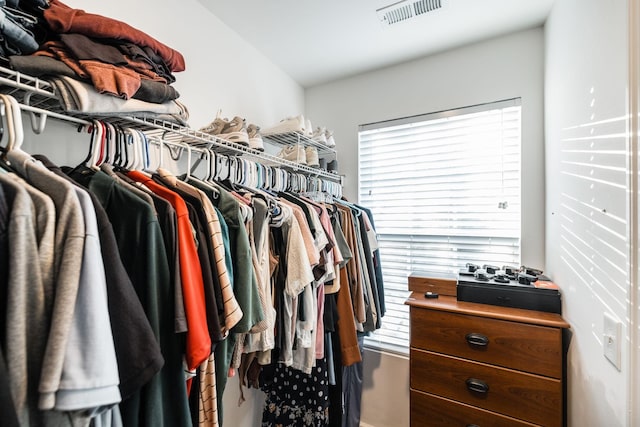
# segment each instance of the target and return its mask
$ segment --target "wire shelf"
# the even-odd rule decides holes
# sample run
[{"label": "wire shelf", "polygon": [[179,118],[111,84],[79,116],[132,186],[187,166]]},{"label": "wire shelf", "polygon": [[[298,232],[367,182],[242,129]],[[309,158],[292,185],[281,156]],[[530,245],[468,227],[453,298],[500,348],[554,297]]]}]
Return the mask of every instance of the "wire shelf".
[{"label": "wire shelf", "polygon": [[[43,128],[47,116],[71,122],[77,124],[90,124],[92,119],[97,119],[107,121],[114,125],[140,130],[150,137],[160,138],[173,143],[188,144],[193,147],[213,149],[216,153],[234,156],[245,156],[266,165],[282,167],[288,170],[305,174],[342,184],[342,177],[336,174],[297,163],[210,135],[179,124],[146,116],[123,116],[69,113],[63,109],[58,99],[54,86],[47,81],[5,68],[0,66],[0,92],[14,96],[21,103],[24,110],[29,111],[32,115],[32,122],[39,120]],[[302,143],[323,149],[323,153],[331,153],[335,155],[335,151],[300,134],[293,133],[281,138],[272,134],[268,139],[282,145],[294,143]]]},{"label": "wire shelf", "polygon": [[336,150],[320,142],[314,140],[299,132],[287,132],[289,133],[272,134],[262,135],[263,139],[266,139],[270,142],[277,145],[284,146],[300,144],[317,148],[319,156],[332,156],[335,158],[336,154]]}]

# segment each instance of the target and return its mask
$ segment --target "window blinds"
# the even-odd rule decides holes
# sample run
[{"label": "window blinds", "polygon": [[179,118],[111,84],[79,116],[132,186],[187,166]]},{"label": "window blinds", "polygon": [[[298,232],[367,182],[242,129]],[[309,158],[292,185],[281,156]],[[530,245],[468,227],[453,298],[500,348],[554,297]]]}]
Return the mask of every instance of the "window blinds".
[{"label": "window blinds", "polygon": [[359,135],[359,202],[373,211],[379,241],[387,309],[382,328],[367,340],[367,345],[407,353],[409,333],[408,308],[403,304],[408,295],[407,278],[412,272],[422,272],[426,275],[454,274],[467,263],[518,266],[520,262],[520,217],[521,110],[519,98],[490,104],[360,126]]}]

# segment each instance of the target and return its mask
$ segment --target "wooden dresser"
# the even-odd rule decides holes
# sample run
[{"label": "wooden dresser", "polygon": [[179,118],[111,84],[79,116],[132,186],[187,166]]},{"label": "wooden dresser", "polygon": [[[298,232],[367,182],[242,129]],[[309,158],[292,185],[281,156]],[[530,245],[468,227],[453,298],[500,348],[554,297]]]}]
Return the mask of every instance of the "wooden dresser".
[{"label": "wooden dresser", "polygon": [[[410,307],[410,388],[411,426],[501,427],[538,426],[559,427],[565,425],[566,368],[565,333],[570,326],[557,314],[457,301],[455,294],[455,279],[431,279],[410,277],[410,290],[414,291],[406,302]],[[439,292],[438,299],[425,299],[424,291]]]}]

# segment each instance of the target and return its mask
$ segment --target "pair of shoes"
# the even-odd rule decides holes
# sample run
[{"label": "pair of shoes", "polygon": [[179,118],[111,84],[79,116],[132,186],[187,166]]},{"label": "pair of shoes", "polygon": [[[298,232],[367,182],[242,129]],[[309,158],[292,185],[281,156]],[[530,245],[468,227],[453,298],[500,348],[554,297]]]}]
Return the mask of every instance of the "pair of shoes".
[{"label": "pair of shoes", "polygon": [[332,131],[328,130],[323,127],[317,127],[311,136],[311,139],[328,147],[335,147],[335,142]]},{"label": "pair of shoes", "polygon": [[277,124],[268,128],[264,129],[262,132],[263,135],[269,135],[290,133],[294,132],[303,133],[305,132],[306,125],[304,117],[301,115],[293,117],[288,117],[283,119]]},{"label": "pair of shoes", "polygon": [[249,146],[249,137],[245,119],[238,116],[236,116],[230,121],[223,119],[218,116],[210,123],[200,129],[200,132],[209,134],[230,142],[240,144],[245,146]]},{"label": "pair of shoes", "polygon": [[326,133],[326,129],[323,127],[317,127],[316,129],[311,136],[311,139],[315,141],[324,145],[327,145]]},{"label": "pair of shoes", "polygon": [[279,153],[278,153],[277,157],[300,164],[306,165],[307,163],[306,152],[304,146],[298,144],[294,144],[283,147]]},{"label": "pair of shoes", "polygon": [[313,134],[313,128],[311,123],[309,119],[306,119],[305,124],[305,128],[303,134],[308,137],[311,137]]},{"label": "pair of shoes", "polygon": [[305,119],[303,115],[299,115],[297,116],[284,118],[277,124],[263,130],[262,135],[271,135],[291,133],[299,133],[310,138],[313,134],[313,128],[309,119]]},{"label": "pair of shoes", "polygon": [[249,147],[256,150],[260,151],[264,151],[264,143],[260,131],[260,127],[254,124],[248,124],[247,128],[249,143]]},{"label": "pair of shoes", "polygon": [[297,163],[314,167],[320,167],[319,158],[317,148],[309,146],[305,147],[299,144],[294,144],[285,147],[278,153],[277,157]]},{"label": "pair of shoes", "polygon": [[220,135],[225,126],[228,124],[228,121],[217,116],[214,120],[207,125],[199,129],[200,132],[206,133],[212,135]]},{"label": "pair of shoes", "polygon": [[325,130],[326,145],[329,147],[335,147],[336,144],[334,139],[333,136],[333,132],[329,130]]}]

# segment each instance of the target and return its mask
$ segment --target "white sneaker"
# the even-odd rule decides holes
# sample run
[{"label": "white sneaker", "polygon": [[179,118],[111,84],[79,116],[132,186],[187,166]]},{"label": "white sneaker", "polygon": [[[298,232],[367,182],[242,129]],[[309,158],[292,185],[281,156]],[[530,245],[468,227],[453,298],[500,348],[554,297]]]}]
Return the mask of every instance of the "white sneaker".
[{"label": "white sneaker", "polygon": [[310,137],[313,133],[313,129],[310,119],[306,119],[305,124],[304,135]]},{"label": "white sneaker", "polygon": [[280,151],[277,157],[290,161],[305,165],[307,164],[306,152],[304,146],[298,144],[294,144],[285,147]]},{"label": "white sneaker", "polygon": [[324,145],[327,145],[327,141],[325,133],[326,129],[324,128],[318,127],[313,133],[311,137],[311,139],[315,141]]},{"label": "white sneaker", "polygon": [[248,124],[247,130],[249,141],[249,147],[260,151],[264,151],[264,145],[263,140],[260,133],[260,129],[257,125],[253,124]]},{"label": "white sneaker", "polygon": [[266,135],[281,134],[295,132],[304,133],[306,123],[304,117],[301,115],[293,117],[289,117],[282,120],[277,124],[269,128],[262,130],[262,135]]},{"label": "white sneaker", "polygon": [[306,159],[307,165],[313,167],[320,167],[318,151],[316,147],[311,146],[307,146],[305,149]]},{"label": "white sneaker", "polygon": [[333,136],[333,132],[329,130],[326,130],[325,133],[326,141],[327,141],[326,145],[329,147],[335,147],[336,144],[334,139]]}]

